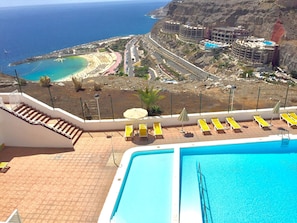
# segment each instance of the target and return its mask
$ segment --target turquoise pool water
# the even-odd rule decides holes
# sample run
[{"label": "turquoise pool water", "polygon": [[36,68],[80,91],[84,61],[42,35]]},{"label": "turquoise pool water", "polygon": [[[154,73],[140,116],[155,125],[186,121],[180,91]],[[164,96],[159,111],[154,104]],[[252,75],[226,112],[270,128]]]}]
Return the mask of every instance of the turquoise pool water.
[{"label": "turquoise pool water", "polygon": [[170,222],[171,214],[172,180],[173,152],[172,149],[167,151],[141,152],[135,153],[132,158],[121,189],[120,195],[114,210],[111,222],[118,223],[163,223]]},{"label": "turquoise pool water", "polygon": [[219,45],[214,43],[206,42],[204,45],[205,49],[209,49],[218,48],[219,46]]},{"label": "turquoise pool water", "polygon": [[14,67],[17,71],[20,77],[26,80],[33,81],[39,81],[40,77],[43,76],[49,76],[51,79],[51,81],[58,81],[84,69],[88,65],[88,61],[86,59],[78,57],[68,57],[63,60],[63,62],[59,62],[52,59],[42,60],[30,63],[29,63],[18,65]]},{"label": "turquoise pool water", "polygon": [[226,222],[230,223],[247,222],[251,223],[292,222],[297,222],[297,140],[282,141],[278,138],[271,141],[257,139],[252,142],[235,141],[232,145],[230,141],[210,142],[187,146],[187,144],[173,145],[174,149],[167,149],[166,145],[162,145],[162,150],[153,149],[145,152],[146,147],[141,147],[131,154],[131,158],[125,157],[126,163],[124,169],[118,168],[123,174],[116,177],[113,184],[120,186],[116,194],[110,193],[112,200],[107,199],[106,212],[101,213],[102,217],[98,222],[127,223],[177,223]]},{"label": "turquoise pool water", "polygon": [[270,41],[264,40],[266,41],[263,41],[264,44],[268,46],[272,46],[274,43]]},{"label": "turquoise pool water", "polygon": [[297,145],[296,141],[291,140],[288,146],[282,146],[280,141],[275,142],[255,143],[244,144],[193,148],[182,150],[181,179],[181,189],[180,222],[194,223],[198,210],[201,210],[201,203],[199,197],[201,198],[201,186],[199,186],[198,178],[200,174],[196,167],[200,165],[202,176],[204,180],[203,186],[204,194],[205,206],[206,213],[203,216],[207,216],[208,222],[226,222],[230,223],[247,222],[259,222],[263,223],[280,222],[297,222],[297,214],[296,210],[297,202],[297,156],[296,151]]}]

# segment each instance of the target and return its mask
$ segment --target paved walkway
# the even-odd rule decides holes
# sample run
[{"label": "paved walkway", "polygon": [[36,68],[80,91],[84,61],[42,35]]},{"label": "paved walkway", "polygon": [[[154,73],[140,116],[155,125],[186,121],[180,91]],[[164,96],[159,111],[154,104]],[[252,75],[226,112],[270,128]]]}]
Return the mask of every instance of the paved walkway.
[{"label": "paved walkway", "polygon": [[288,129],[291,134],[297,134],[297,129],[290,128],[282,121],[274,119],[272,129],[264,131],[253,122],[241,122],[242,132],[236,133],[229,129],[225,133],[219,134],[212,128],[211,135],[203,135],[197,126],[185,126],[183,130],[193,132],[193,137],[185,137],[180,132],[180,127],[163,128],[164,139],[154,139],[151,131],[148,141],[136,137],[133,142],[124,140],[123,135],[124,131],[104,132],[98,132],[84,133],[76,144],[74,149],[18,148],[7,147],[0,152],[0,161],[9,161],[10,169],[5,173],[0,173],[0,195],[1,199],[0,206],[0,221],[5,221],[14,209],[18,209],[21,217],[24,223],[52,222],[59,223],[67,222],[78,223],[96,223],[113,179],[116,170],[116,166],[112,158],[112,147],[115,153],[115,163],[120,163],[121,156],[128,149],[132,147],[139,146],[215,140],[258,137],[280,134],[280,129]]}]

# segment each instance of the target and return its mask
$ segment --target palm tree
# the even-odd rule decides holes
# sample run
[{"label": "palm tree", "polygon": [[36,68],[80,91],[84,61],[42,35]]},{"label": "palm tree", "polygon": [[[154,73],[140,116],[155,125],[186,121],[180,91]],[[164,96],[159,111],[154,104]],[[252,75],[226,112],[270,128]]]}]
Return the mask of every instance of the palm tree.
[{"label": "palm tree", "polygon": [[142,102],[146,107],[146,109],[150,115],[152,112],[153,114],[152,108],[154,108],[153,110],[155,110],[157,106],[156,103],[160,100],[164,98],[164,96],[159,94],[160,92],[160,90],[158,89],[154,89],[152,86],[151,88],[147,87],[144,89],[140,89],[136,92],[138,92],[138,96]]}]

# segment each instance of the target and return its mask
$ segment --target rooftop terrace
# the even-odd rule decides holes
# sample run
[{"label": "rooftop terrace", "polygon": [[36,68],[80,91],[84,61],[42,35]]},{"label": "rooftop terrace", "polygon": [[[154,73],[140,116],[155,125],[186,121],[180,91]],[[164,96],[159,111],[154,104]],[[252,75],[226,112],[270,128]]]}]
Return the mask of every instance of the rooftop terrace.
[{"label": "rooftop terrace", "polygon": [[272,41],[265,40],[264,38],[260,38],[252,37],[252,36],[245,39],[241,40],[237,39],[239,40],[235,40],[242,45],[252,48],[256,48],[265,49],[269,48],[273,49],[276,45],[276,43]]},{"label": "rooftop terrace", "polygon": [[[287,126],[285,122],[277,119],[272,121],[273,126],[268,130],[261,129],[255,122],[249,121],[239,122],[242,127],[242,132],[235,132],[228,128],[224,133],[217,133],[211,125],[211,135],[203,135],[197,125],[191,125],[183,127],[185,131],[193,133],[193,137],[186,137],[180,132],[181,126],[171,127],[163,127],[164,139],[155,139],[150,129],[148,140],[142,140],[137,137],[132,141],[125,141],[124,137],[124,130],[120,131],[85,132],[79,139],[73,149],[61,149],[6,147],[0,152],[1,161],[9,161],[10,169],[5,173],[0,173],[1,188],[0,193],[1,200],[0,207],[0,221],[5,221],[15,208],[17,208],[24,223],[48,222],[86,222],[93,223],[97,222],[99,216],[117,168],[115,164],[119,164],[123,154],[127,149],[138,146],[217,140],[225,140],[241,138],[246,138],[265,137],[271,135],[279,135],[285,131],[282,130],[289,130],[289,134],[297,134],[297,130]],[[113,161],[113,150],[115,159]]]}]

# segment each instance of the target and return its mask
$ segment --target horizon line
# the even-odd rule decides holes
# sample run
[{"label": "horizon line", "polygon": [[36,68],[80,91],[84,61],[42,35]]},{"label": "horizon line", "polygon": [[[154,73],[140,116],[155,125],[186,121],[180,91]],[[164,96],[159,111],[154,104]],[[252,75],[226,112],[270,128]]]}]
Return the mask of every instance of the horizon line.
[{"label": "horizon line", "polygon": [[161,2],[168,3],[171,1],[169,0],[148,0],[150,1],[144,0],[94,0],[82,1],[84,2],[77,0],[79,1],[75,1],[55,2],[50,2],[44,3],[45,2],[26,3],[22,2],[24,1],[17,3],[8,3],[5,5],[1,5],[1,0],[0,3],[0,8],[10,8],[21,7],[40,6],[61,5],[80,4],[99,3],[121,3],[128,2],[126,3],[133,2],[143,3],[156,2]]}]

